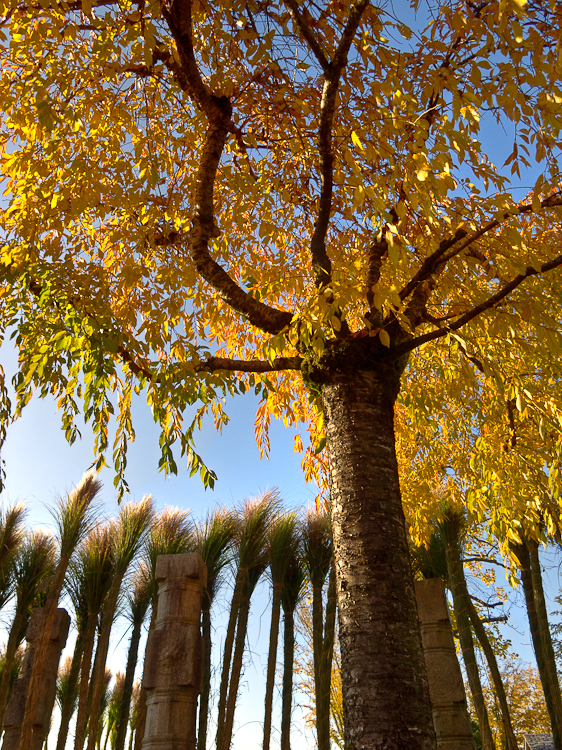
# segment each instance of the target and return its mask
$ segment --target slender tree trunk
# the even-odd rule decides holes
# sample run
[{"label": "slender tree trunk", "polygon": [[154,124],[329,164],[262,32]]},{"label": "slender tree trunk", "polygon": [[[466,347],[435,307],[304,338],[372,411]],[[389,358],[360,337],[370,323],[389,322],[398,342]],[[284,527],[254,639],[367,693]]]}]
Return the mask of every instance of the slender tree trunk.
[{"label": "slender tree trunk", "polygon": [[202,611],[202,631],[204,642],[203,689],[200,697],[199,712],[199,722],[198,731],[197,750],[206,750],[207,729],[208,719],[211,676],[211,656],[212,652],[211,631],[210,605],[206,591],[204,594],[205,605]]},{"label": "slender tree trunk", "polygon": [[318,672],[317,707],[318,750],[330,750],[330,708],[332,666],[334,646],[336,608],[336,578],[335,567],[332,560],[330,569],[324,629]]},{"label": "slender tree trunk", "polygon": [[[323,730],[325,724],[322,722],[321,675],[321,664],[323,640],[323,633],[324,629],[323,618],[322,585],[318,586],[313,586],[312,611],[312,630],[313,652],[314,678],[316,722],[318,750],[326,750],[326,740]],[[328,732],[327,741],[329,744],[329,734]]]},{"label": "slender tree trunk", "polygon": [[223,659],[217,718],[217,748],[224,747],[224,739],[223,735],[226,725],[226,710],[229,691],[229,681],[231,669],[232,653],[234,645],[236,628],[239,616],[239,609],[243,590],[247,577],[247,569],[238,568],[237,577],[233,594],[230,611],[223,654]]},{"label": "slender tree trunk", "polygon": [[80,666],[83,653],[84,643],[84,635],[79,631],[77,635],[68,681],[68,687],[64,702],[61,708],[61,721],[57,741],[56,750],[64,750],[68,735],[70,721],[75,708],[75,703],[73,696],[76,690],[80,673]]},{"label": "slender tree trunk", "polygon": [[18,646],[18,641],[22,625],[25,621],[26,615],[24,611],[20,611],[16,607],[16,612],[12,623],[6,648],[4,664],[0,686],[0,733],[3,726],[3,721],[9,695],[11,678],[11,672]]},{"label": "slender tree trunk", "polygon": [[98,613],[89,613],[87,620],[83,640],[83,651],[81,668],[80,673],[80,683],[78,703],[78,711],[76,724],[74,750],[82,750],[84,744],[88,717],[88,697],[90,681],[90,672],[98,617]]},{"label": "slender tree trunk", "polygon": [[125,677],[117,722],[117,726],[115,746],[115,750],[124,750],[128,723],[135,671],[138,659],[138,651],[142,627],[142,621],[134,623],[129,647]]},{"label": "slender tree trunk", "polygon": [[281,599],[281,584],[273,584],[272,610],[267,671],[266,685],[265,706],[264,729],[263,750],[269,750],[270,744],[272,713],[273,696],[275,677],[275,672],[279,630],[280,611]]},{"label": "slender tree trunk", "polygon": [[342,683],[345,712],[345,742],[349,750],[371,750],[384,749],[432,750],[436,746],[427,679],[421,641],[400,491],[393,422],[394,403],[399,387],[400,369],[379,362],[369,365],[365,359],[365,367],[377,367],[372,370],[345,371],[356,349],[351,349],[331,370],[311,371],[310,378],[326,383],[322,388],[322,401],[325,421],[330,474],[331,513],[334,540],[340,639],[342,656]]},{"label": "slender tree trunk", "polygon": [[240,602],[235,644],[226,709],[226,713],[224,725],[224,730],[221,734],[221,745],[217,746],[217,750],[229,750],[231,745],[233,728],[233,723],[240,678],[242,670],[250,602],[250,595],[243,597]]},{"label": "slender tree trunk", "polygon": [[450,587],[453,599],[453,604],[459,637],[471,692],[482,737],[484,750],[495,750],[495,745],[489,721],[489,717],[483,693],[474,647],[469,618],[471,603],[466,583],[458,539],[448,541],[446,548],[446,554]]},{"label": "slender tree trunk", "polygon": [[524,593],[533,646],[551,725],[553,735],[555,750],[562,750],[562,734],[559,730],[559,723],[557,717],[557,710],[556,699],[552,692],[551,683],[548,672],[547,662],[543,646],[540,630],[536,598],[534,590],[530,553],[528,545],[525,540],[520,544],[511,546],[519,562],[521,581]]},{"label": "slender tree trunk", "polygon": [[113,623],[120,588],[122,583],[123,575],[116,575],[113,580],[102,615],[96,655],[96,662],[92,679],[93,681],[92,699],[90,711],[90,720],[88,742],[88,750],[96,750],[97,729],[101,712],[101,701],[104,689],[105,673],[110,635]]},{"label": "slender tree trunk", "polygon": [[290,750],[290,732],[292,708],[293,678],[294,644],[294,615],[293,611],[284,611],[284,656],[283,677],[282,700],[281,744],[281,750]]},{"label": "slender tree trunk", "polygon": [[494,652],[483,624],[473,603],[469,597],[469,617],[473,627],[474,631],[486,657],[498,702],[500,707],[505,739],[506,750],[518,750],[518,744],[512,728],[508,702],[500,672]]},{"label": "slender tree trunk", "polygon": [[548,619],[540,566],[539,553],[539,544],[534,540],[528,540],[527,545],[529,552],[531,575],[538,626],[538,633],[542,651],[554,712],[554,719],[551,723],[556,724],[556,734],[562,748],[562,699]]}]

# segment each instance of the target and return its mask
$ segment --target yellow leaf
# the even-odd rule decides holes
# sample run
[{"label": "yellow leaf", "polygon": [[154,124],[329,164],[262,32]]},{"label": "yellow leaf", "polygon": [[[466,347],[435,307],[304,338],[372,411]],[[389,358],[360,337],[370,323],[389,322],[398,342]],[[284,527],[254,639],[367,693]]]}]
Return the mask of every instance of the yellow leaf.
[{"label": "yellow leaf", "polygon": [[359,138],[354,130],[353,130],[351,135],[352,141],[356,147],[357,146],[360,150],[365,150]]},{"label": "yellow leaf", "polygon": [[379,338],[381,342],[385,347],[389,348],[390,346],[390,337],[388,333],[385,329],[381,329],[379,332]]}]

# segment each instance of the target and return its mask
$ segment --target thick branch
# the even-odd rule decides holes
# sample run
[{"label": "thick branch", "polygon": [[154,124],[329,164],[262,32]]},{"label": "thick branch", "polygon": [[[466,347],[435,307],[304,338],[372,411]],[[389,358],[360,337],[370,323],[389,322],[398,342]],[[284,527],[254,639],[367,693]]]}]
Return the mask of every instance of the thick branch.
[{"label": "thick branch", "polygon": [[[213,372],[218,370],[257,373],[273,372],[287,370],[301,370],[302,359],[297,356],[295,357],[282,357],[276,358],[272,361],[255,359],[247,360],[234,360],[225,358],[213,357],[207,359],[193,365],[194,372]],[[188,368],[190,363],[186,363]]]},{"label": "thick branch", "polygon": [[383,260],[388,251],[388,244],[385,238],[373,241],[369,249],[367,277],[366,281],[367,289],[367,301],[369,306],[370,316],[375,316],[378,312],[374,306],[374,287],[379,283]]},{"label": "thick branch", "polygon": [[[493,220],[474,233],[467,237],[467,231],[463,229],[458,229],[453,237],[441,242],[438,248],[431,255],[426,258],[416,273],[400,293],[400,298],[404,300],[424,281],[434,274],[438,264],[445,264],[483,236],[496,228],[513,217],[535,212],[531,204],[525,204],[503,214],[502,218]],[[562,206],[562,194],[554,193],[541,201],[541,209]],[[448,253],[449,248],[454,248]]]},{"label": "thick branch", "polygon": [[211,94],[202,80],[195,57],[192,40],[191,11],[191,0],[174,0],[170,12],[164,12],[177,46],[182,68],[176,72],[177,81],[189,94],[208,119],[208,123],[198,169],[196,195],[196,209],[189,235],[191,256],[198,272],[221,296],[232,309],[245,317],[254,326],[268,333],[276,334],[289,325],[293,317],[291,313],[278,310],[254,299],[246,293],[210,255],[208,246],[210,239],[219,235],[214,213],[214,188],[218,168],[228,134],[232,129],[232,107],[228,97]]},{"label": "thick branch", "polygon": [[331,214],[333,186],[333,166],[334,156],[332,148],[332,130],[337,94],[342,73],[347,63],[348,53],[362,16],[370,0],[361,0],[352,7],[350,15],[333,58],[326,70],[321,104],[318,142],[319,146],[321,187],[319,209],[311,242],[311,251],[317,286],[321,288],[329,284],[331,279],[331,262],[327,254],[325,242]]},{"label": "thick branch", "polygon": [[527,267],[525,273],[519,275],[506,284],[496,293],[458,318],[455,322],[447,326],[427,333],[400,344],[391,350],[390,355],[394,360],[428,342],[445,336],[451,332],[459,329],[487,310],[491,309],[505,298],[530,276],[542,274],[562,266],[562,254],[552,260],[542,264],[538,270],[533,267]]}]

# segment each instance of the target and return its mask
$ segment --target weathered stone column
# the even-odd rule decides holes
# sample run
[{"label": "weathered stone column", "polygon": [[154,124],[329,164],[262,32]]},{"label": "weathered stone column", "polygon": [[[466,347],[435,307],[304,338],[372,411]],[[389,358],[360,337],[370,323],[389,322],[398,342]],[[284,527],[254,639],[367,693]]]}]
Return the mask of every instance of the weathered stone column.
[{"label": "weathered stone column", "polygon": [[[48,730],[56,696],[56,684],[60,655],[66,643],[70,624],[70,617],[65,609],[60,608],[56,610],[43,669],[40,678],[40,690],[33,725],[33,731],[30,750],[41,750]],[[32,613],[26,634],[27,646],[18,677],[14,683],[5,716],[4,725],[5,730],[2,750],[17,750],[19,743],[29,683],[35,654],[39,639],[44,612],[43,608],[35,608]]]},{"label": "weathered stone column", "polygon": [[156,577],[159,583],[157,617],[154,630],[149,632],[144,666],[143,685],[147,691],[147,714],[142,750],[196,750],[196,719],[197,701],[201,688],[203,646],[200,628],[202,591],[206,583],[206,567],[201,557],[195,553],[173,555],[162,555],[157,558]]},{"label": "weathered stone column", "polygon": [[415,591],[424,653],[428,677],[434,724],[437,740],[437,747],[443,750],[474,750],[474,744],[468,712],[462,676],[456,653],[443,581],[437,578],[415,582]]}]

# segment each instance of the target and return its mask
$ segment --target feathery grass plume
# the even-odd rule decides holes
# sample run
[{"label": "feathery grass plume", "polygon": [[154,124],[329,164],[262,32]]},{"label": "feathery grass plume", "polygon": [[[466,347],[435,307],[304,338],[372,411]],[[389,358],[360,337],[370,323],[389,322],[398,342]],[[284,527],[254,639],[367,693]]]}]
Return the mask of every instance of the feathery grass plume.
[{"label": "feathery grass plume", "polygon": [[13,562],[13,582],[16,600],[15,610],[9,634],[5,657],[7,669],[0,681],[0,728],[3,724],[4,715],[7,705],[10,686],[10,679],[9,675],[16,652],[24,636],[33,606],[37,604],[37,598],[40,588],[53,576],[55,563],[56,549],[56,541],[51,535],[41,531],[27,533],[19,547]]},{"label": "feathery grass plume", "polygon": [[76,708],[78,696],[77,684],[72,684],[71,680],[73,661],[72,657],[67,656],[58,671],[56,687],[56,703],[61,711],[68,701],[72,706],[72,712]]},{"label": "feathery grass plume", "polygon": [[[85,739],[88,716],[89,683],[95,639],[100,615],[114,579],[116,566],[114,542],[115,524],[110,522],[94,528],[83,541],[69,567],[66,586],[72,593],[72,599],[85,607],[85,621],[79,633],[82,641],[78,709],[75,734],[75,750],[82,750]],[[70,716],[65,713],[61,719],[61,730],[64,723],[70,720]]]},{"label": "feathery grass plume", "polygon": [[448,586],[448,573],[445,546],[442,536],[438,532],[433,532],[430,537],[427,545],[410,546],[410,559],[414,578],[421,579],[442,578],[446,586]]},{"label": "feathery grass plume", "polygon": [[41,677],[55,614],[71,555],[76,547],[94,525],[96,511],[94,502],[103,485],[93,473],[86,473],[76,488],[64,498],[57,501],[54,517],[58,532],[59,550],[59,557],[52,583],[49,588],[44,608],[45,612],[32,668],[20,738],[20,750],[26,750],[30,747],[33,730],[33,720],[40,691]]},{"label": "feathery grass plume", "polygon": [[297,512],[277,514],[267,532],[267,544],[268,568],[273,590],[272,599],[272,610],[265,699],[263,750],[269,750],[271,733],[271,726],[276,660],[278,642],[282,589],[290,562],[294,559],[300,544],[300,536],[297,524]]},{"label": "feathery grass plume", "polygon": [[208,514],[204,524],[197,524],[195,528],[195,549],[201,556],[207,567],[207,582],[202,601],[202,628],[205,645],[203,675],[203,686],[199,706],[199,723],[197,739],[197,750],[206,750],[207,731],[211,675],[211,620],[210,611],[213,600],[221,584],[224,570],[232,560],[232,542],[236,527],[236,518],[233,512],[219,507],[213,513]]},{"label": "feathery grass plume", "polygon": [[224,650],[217,723],[217,750],[228,750],[231,742],[234,714],[242,665],[250,599],[257,582],[267,567],[267,535],[275,515],[279,510],[281,501],[278,490],[274,489],[264,493],[259,497],[246,499],[238,511],[238,523],[234,539],[235,543],[237,571]]},{"label": "feathery grass plume", "polygon": [[281,599],[284,616],[283,680],[282,699],[281,742],[281,750],[290,750],[290,731],[292,706],[295,634],[294,617],[295,610],[304,595],[306,574],[302,551],[302,525],[299,524],[298,530],[299,536],[298,545],[295,549],[288,563],[281,591]]},{"label": "feathery grass plume", "polygon": [[115,531],[113,538],[115,561],[115,574],[102,613],[94,670],[88,741],[88,750],[95,750],[97,725],[100,713],[103,687],[103,673],[106,663],[111,629],[114,619],[123,578],[133,560],[143,547],[153,520],[154,514],[153,502],[151,496],[144,496],[140,501],[127,503],[121,506],[119,516],[115,524]]},{"label": "feathery grass plume", "polygon": [[133,689],[134,675],[138,657],[138,651],[142,627],[152,600],[152,573],[145,561],[141,561],[131,578],[132,590],[128,597],[128,610],[126,615],[133,627],[129,646],[126,670],[123,685],[122,699],[119,708],[119,713],[116,719],[115,736],[112,746],[115,750],[120,750],[124,749]]},{"label": "feathery grass plume", "polygon": [[24,533],[23,523],[26,512],[24,504],[18,504],[0,512],[0,610],[13,595],[13,566],[15,555],[22,541]]},{"label": "feathery grass plume", "polygon": [[[313,648],[316,698],[316,725],[319,750],[330,750],[330,703],[332,663],[335,628],[336,600],[335,579],[335,569],[333,563],[333,544],[330,515],[326,512],[309,511],[305,518],[303,533],[303,558],[312,588],[312,604]],[[323,610],[322,589],[329,572],[328,594],[325,614]]]},{"label": "feathery grass plume", "polygon": [[[152,611],[149,629],[153,629],[156,620],[158,605],[157,601],[158,585],[155,574],[156,566],[156,561],[159,555],[170,554],[179,554],[192,551],[194,542],[193,533],[193,525],[189,517],[190,511],[177,508],[165,507],[153,520],[149,531],[145,548],[145,558],[151,572],[152,580]],[[138,714],[135,735],[135,750],[140,750],[144,733],[144,727],[146,716],[146,691],[142,688],[137,709]]]},{"label": "feathery grass plume", "polygon": [[[23,660],[25,652],[25,649],[21,644],[17,650],[13,659],[11,668],[9,672],[9,685],[8,698],[14,682],[18,676],[21,664]],[[5,657],[6,653],[6,649],[0,650],[0,677],[3,676],[6,664]]]}]

